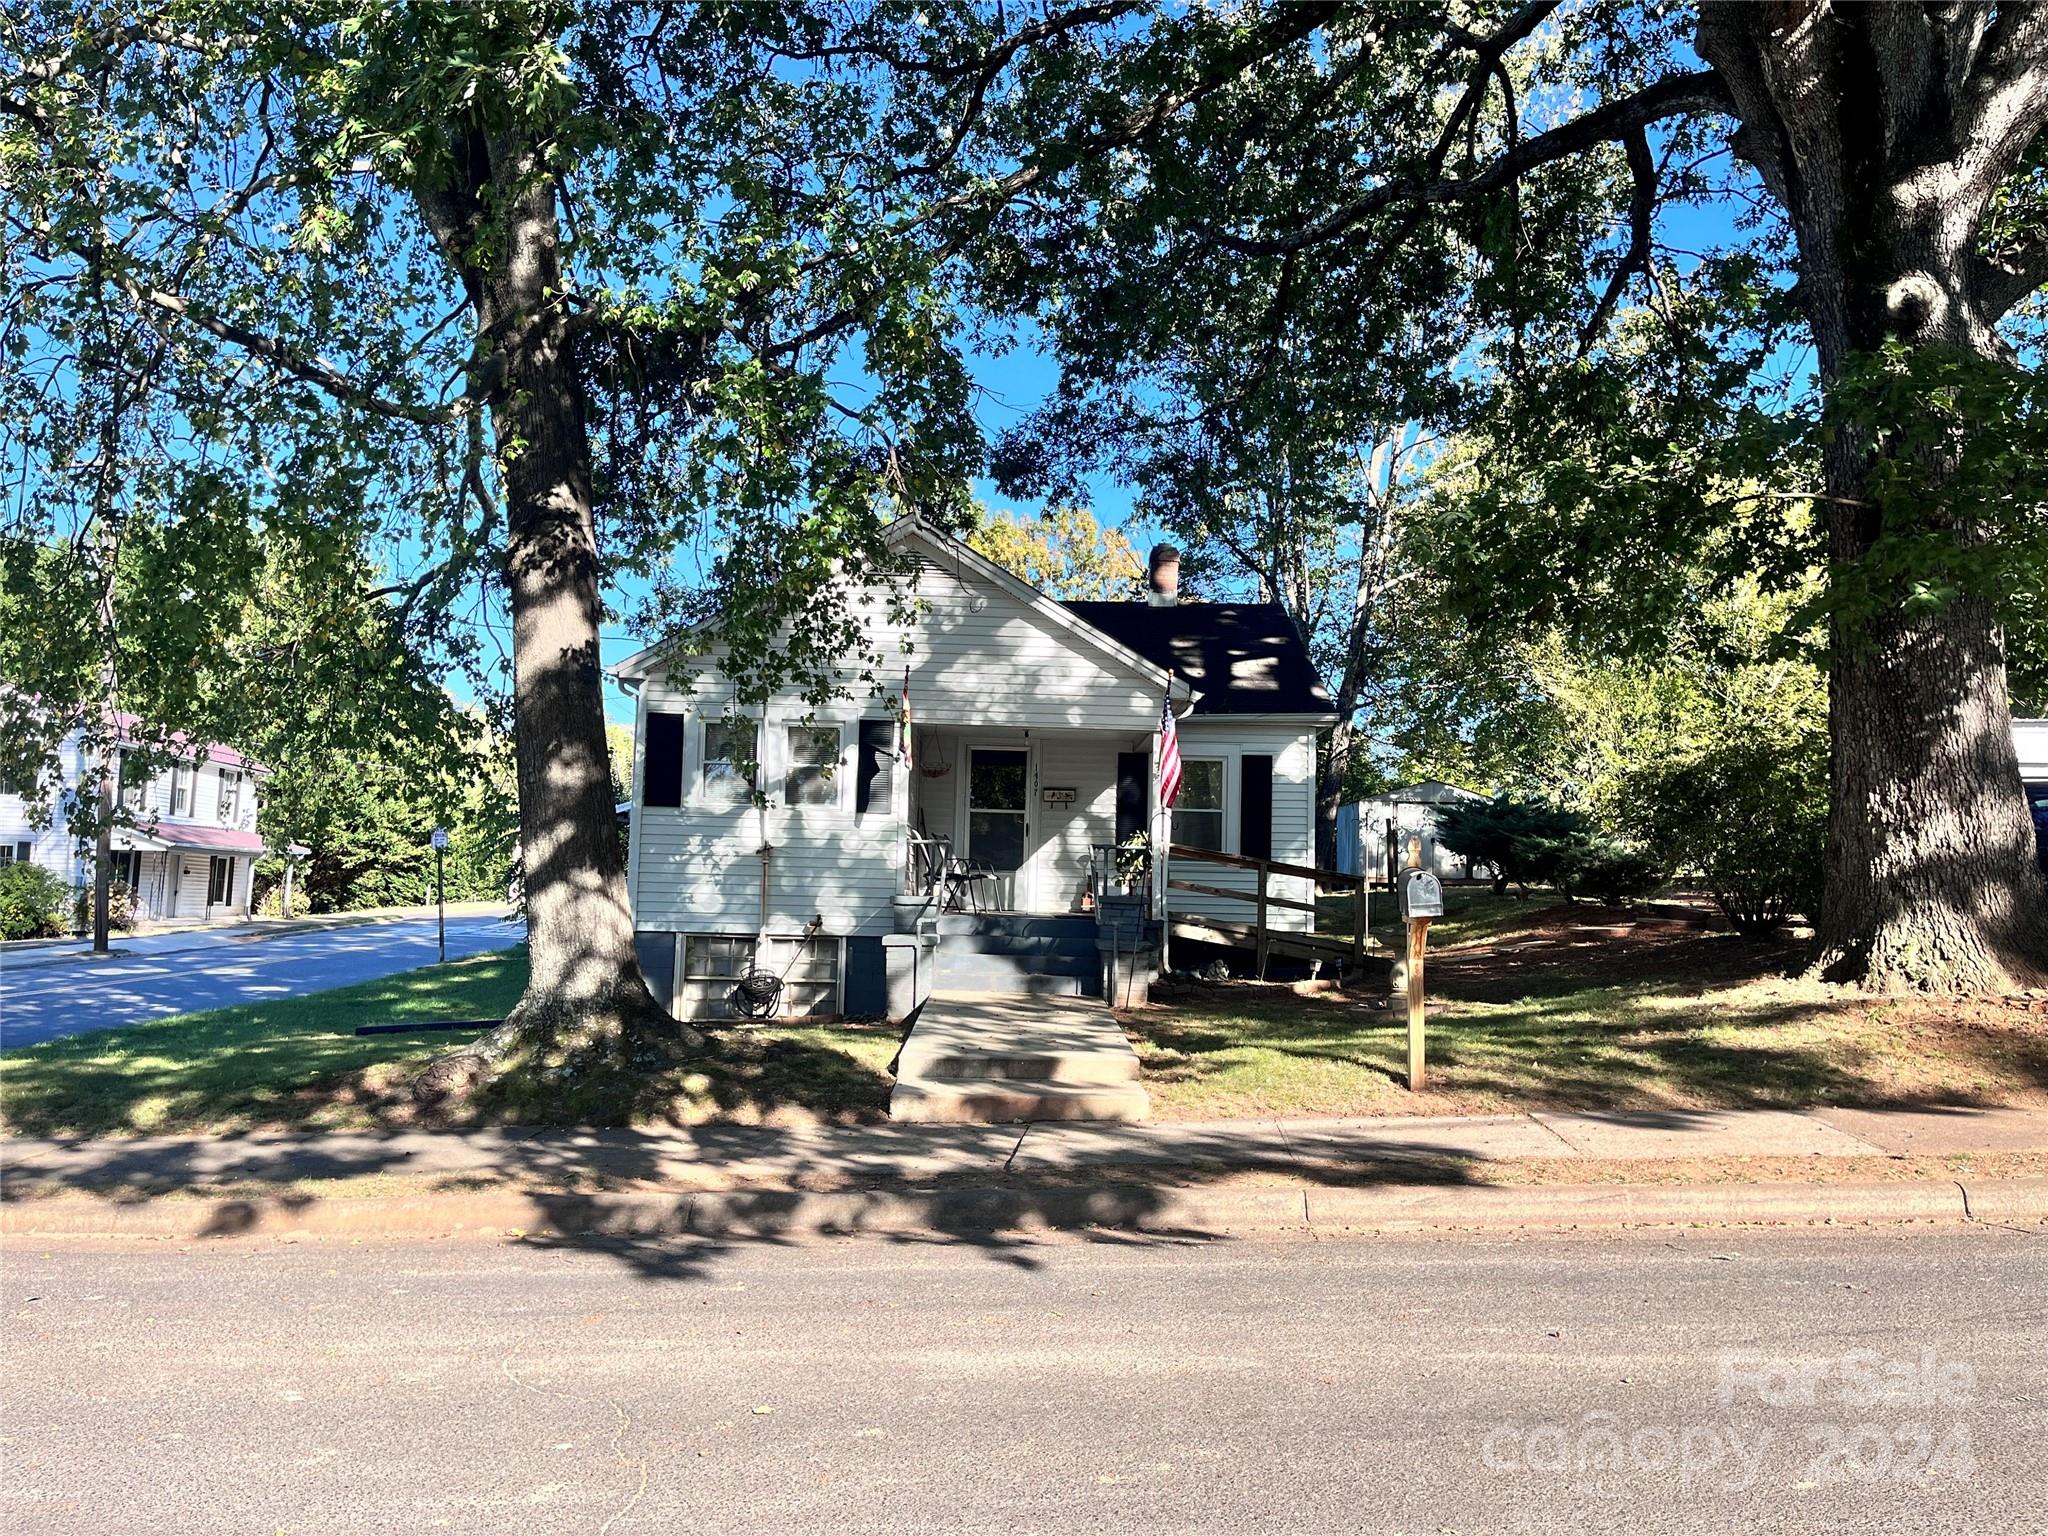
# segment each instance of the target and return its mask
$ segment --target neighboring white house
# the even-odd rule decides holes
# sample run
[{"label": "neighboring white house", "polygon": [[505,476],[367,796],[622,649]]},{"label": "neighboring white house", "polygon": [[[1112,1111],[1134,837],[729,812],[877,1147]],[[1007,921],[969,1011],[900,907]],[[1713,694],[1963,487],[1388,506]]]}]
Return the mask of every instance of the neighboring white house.
[{"label": "neighboring white house", "polygon": [[1348,873],[1364,873],[1379,879],[1391,879],[1393,871],[1405,866],[1407,842],[1414,836],[1422,840],[1423,866],[1445,880],[1489,879],[1493,873],[1487,865],[1473,867],[1466,857],[1441,846],[1437,839],[1437,808],[1451,803],[1483,801],[1488,797],[1442,781],[1423,781],[1366,801],[1348,803],[1338,808],[1336,839],[1338,868]]},{"label": "neighboring white house", "polygon": [[[151,776],[128,772],[124,750],[120,792],[135,825],[117,827],[112,834],[113,878],[133,891],[136,915],[154,921],[247,915],[254,863],[265,847],[256,827],[259,787],[268,770],[230,748],[218,745],[192,746],[179,739],[180,762]],[[0,784],[0,863],[28,860],[48,869],[79,891],[91,885],[94,849],[71,834],[63,815],[63,793],[90,778],[94,765],[86,761],[79,733],[73,732],[59,744],[59,774],[52,825],[39,829],[30,823],[27,803],[14,785]],[[122,741],[133,741],[138,722],[125,714],[119,720]]]},{"label": "neighboring white house", "polygon": [[2038,856],[2043,871],[2048,871],[2048,719],[2029,719],[2014,721],[2013,732],[2021,776],[2036,831]]},{"label": "neighboring white house", "polygon": [[[914,617],[893,619],[885,593],[858,594],[874,651],[893,660],[874,693],[811,710],[788,694],[736,723],[719,653],[669,659],[652,647],[613,668],[637,701],[629,881],[644,970],[678,1017],[719,1012],[734,975],[754,965],[778,974],[792,962],[790,1011],[874,1013],[886,935],[932,929],[931,852],[984,872],[954,895],[981,910],[938,925],[940,946],[1016,957],[1035,944],[1050,951],[1090,933],[1110,849],[1132,835],[1312,866],[1316,730],[1335,719],[1297,630],[1277,605],[1176,603],[1177,561],[1155,551],[1155,595],[1125,603],[1058,603],[958,542],[908,518],[890,530],[891,542],[917,559]],[[1185,779],[1175,811],[1158,806],[1156,765],[1164,700],[1171,694]],[[1153,909],[1249,921],[1251,904],[1167,888],[1157,867],[1151,873]],[[1176,865],[1172,875],[1225,890],[1250,888],[1252,869]],[[907,672],[913,764],[900,761],[899,709]],[[756,740],[761,810],[737,769]],[[1273,929],[1306,930],[1312,914],[1274,906]],[[1309,881],[1275,877],[1272,893],[1312,901]],[[840,676],[857,689],[862,663],[847,657]]]}]

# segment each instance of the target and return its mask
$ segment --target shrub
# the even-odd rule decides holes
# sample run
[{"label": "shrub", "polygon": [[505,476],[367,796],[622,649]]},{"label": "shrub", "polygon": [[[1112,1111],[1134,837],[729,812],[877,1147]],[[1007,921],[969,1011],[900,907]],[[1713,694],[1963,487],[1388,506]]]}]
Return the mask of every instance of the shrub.
[{"label": "shrub", "polygon": [[1659,850],[1676,866],[1697,870],[1732,927],[1744,934],[1768,932],[1785,924],[1794,913],[1811,915],[1817,907],[1826,842],[1827,780],[1824,740],[1774,739],[1761,736],[1725,743],[1646,780],[1641,791]]},{"label": "shrub", "polygon": [[1519,801],[1503,795],[1491,801],[1462,802],[1443,806],[1437,810],[1437,842],[1474,863],[1490,865],[1495,871],[1494,890],[1504,892],[1511,881],[1521,887],[1555,880],[1568,857],[1590,834],[1585,817],[1541,801]]},{"label": "shrub", "polygon": [[24,860],[0,866],[0,940],[58,937],[65,933],[63,917],[70,892],[60,879],[47,870]]},{"label": "shrub", "polygon": [[[135,908],[134,893],[124,881],[112,881],[109,887],[108,909],[110,931],[130,931],[135,925]],[[81,930],[89,930],[93,923],[94,903],[93,886],[89,884],[76,893],[72,906],[74,925]]]},{"label": "shrub", "polygon": [[1665,872],[1661,863],[1650,854],[1607,839],[1584,837],[1565,850],[1554,881],[1569,900],[1583,895],[1609,906],[1618,906],[1651,894],[1665,882]]}]

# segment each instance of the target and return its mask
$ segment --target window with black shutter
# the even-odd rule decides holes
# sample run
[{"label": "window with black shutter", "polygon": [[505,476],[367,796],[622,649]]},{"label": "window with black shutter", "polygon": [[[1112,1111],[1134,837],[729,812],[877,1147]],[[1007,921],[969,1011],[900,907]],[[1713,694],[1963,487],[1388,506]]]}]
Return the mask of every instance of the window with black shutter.
[{"label": "window with black shutter", "polygon": [[680,807],[683,800],[684,768],[684,714],[650,711],[647,716],[642,804],[651,807]]},{"label": "window with black shutter", "polygon": [[1148,752],[1120,752],[1117,756],[1116,823],[1116,842],[1120,847],[1133,836],[1146,831],[1150,761]]},{"label": "window with black shutter", "polygon": [[1268,754],[1247,754],[1241,758],[1241,788],[1239,853],[1246,858],[1272,859],[1272,797],[1273,757]]},{"label": "window with black shutter", "polygon": [[895,775],[899,759],[896,744],[897,723],[890,719],[865,719],[859,723],[859,746],[856,770],[856,813],[868,813],[871,808],[887,811],[893,806]]}]

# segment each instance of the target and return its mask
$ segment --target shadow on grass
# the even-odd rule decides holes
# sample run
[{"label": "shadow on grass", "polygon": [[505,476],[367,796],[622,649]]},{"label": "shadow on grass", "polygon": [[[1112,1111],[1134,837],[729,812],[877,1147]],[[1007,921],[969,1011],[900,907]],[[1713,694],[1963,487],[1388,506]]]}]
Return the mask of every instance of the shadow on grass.
[{"label": "shadow on grass", "polygon": [[[306,996],[179,1016],[56,1040],[0,1055],[0,1115],[11,1135],[36,1137],[412,1128],[422,1123],[409,1084],[428,1062],[474,1037],[450,1032],[356,1036],[359,1023],[503,1016],[518,1000],[527,979],[524,950],[514,949]],[[890,1082],[883,1068],[896,1047],[898,1030],[816,1025],[719,1030],[707,1048],[636,1084],[632,1104],[589,1106],[529,1082],[530,1102],[477,1102],[464,1123],[617,1123],[622,1119],[763,1119],[779,1115],[799,1120],[856,1123],[884,1116]]]},{"label": "shadow on grass", "polygon": [[1591,924],[1446,956],[1427,971],[1432,1007],[1426,1028],[1430,1086],[1421,1100],[1406,1091],[1406,1013],[1356,999],[1298,996],[1227,984],[1127,1018],[1163,1113],[1373,1114],[1539,1108],[1629,1111],[1696,1108],[1913,1107],[2035,1102],[2048,1092],[2048,1033],[2022,1011],[2002,1004],[1876,999],[1787,979],[1791,946],[1658,924],[1607,934]]}]

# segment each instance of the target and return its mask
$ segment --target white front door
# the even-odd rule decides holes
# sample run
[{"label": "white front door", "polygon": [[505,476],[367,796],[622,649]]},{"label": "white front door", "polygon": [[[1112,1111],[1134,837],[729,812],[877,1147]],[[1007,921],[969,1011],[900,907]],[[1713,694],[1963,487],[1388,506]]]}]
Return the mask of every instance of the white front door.
[{"label": "white front door", "polygon": [[965,857],[996,872],[992,890],[986,882],[980,894],[982,901],[999,909],[1028,910],[1033,896],[1031,874],[1036,831],[1033,752],[1028,745],[968,748],[963,808]]}]

